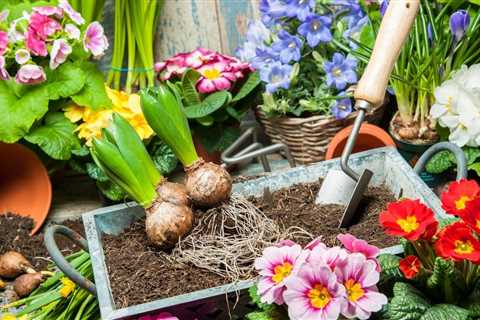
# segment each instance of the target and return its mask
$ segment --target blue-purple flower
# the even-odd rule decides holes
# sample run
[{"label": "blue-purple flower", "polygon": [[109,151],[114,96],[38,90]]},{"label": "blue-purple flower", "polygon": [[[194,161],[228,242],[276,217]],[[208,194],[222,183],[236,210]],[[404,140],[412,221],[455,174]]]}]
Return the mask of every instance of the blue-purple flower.
[{"label": "blue-purple flower", "polygon": [[279,60],[278,54],[275,53],[270,47],[266,47],[264,48],[257,48],[256,51],[255,56],[250,61],[251,65],[256,69],[260,69],[267,65]]},{"label": "blue-purple flower", "polygon": [[270,39],[270,31],[260,20],[255,22],[249,22],[247,32],[245,38],[246,39],[242,45],[237,48],[235,53],[238,58],[243,61],[250,61],[256,57],[256,53],[257,49],[265,49],[266,47],[265,42]]},{"label": "blue-purple flower", "polygon": [[[337,119],[343,119],[347,117],[352,111],[352,103],[350,98],[346,97],[335,101],[337,102],[332,106],[331,111],[333,116]],[[343,96],[347,94],[344,92],[340,92],[338,96]]]},{"label": "blue-purple flower", "polygon": [[470,17],[467,11],[465,10],[458,10],[451,15],[450,20],[450,28],[452,33],[454,37],[454,42],[456,43],[462,39],[470,23]]},{"label": "blue-purple flower", "polygon": [[343,35],[348,41],[349,39],[349,46],[353,49],[355,49],[359,46],[354,42],[350,40],[352,39],[359,40],[360,36],[360,34],[363,28],[368,21],[368,17],[366,16],[356,22],[356,24],[352,25],[349,24],[349,28],[343,33]]},{"label": "blue-purple flower", "polygon": [[277,61],[268,66],[266,66],[260,70],[260,78],[263,82],[267,83],[266,87],[266,91],[271,94],[278,90],[280,88],[288,89],[290,84],[291,79],[290,78],[292,69],[291,65],[282,64]]},{"label": "blue-purple flower", "polygon": [[380,0],[380,12],[382,16],[382,18],[385,14],[388,7],[388,0]]},{"label": "blue-purple flower", "polygon": [[259,7],[260,12],[262,21],[265,25],[269,26],[273,24],[277,19],[287,15],[288,9],[288,0],[260,0]]},{"label": "blue-purple flower", "polygon": [[313,14],[313,10],[315,7],[315,0],[291,0],[288,2],[287,11],[287,16],[290,17],[294,17],[296,16],[300,21],[304,21],[312,12]]},{"label": "blue-purple flower", "polygon": [[352,84],[357,82],[357,75],[355,71],[357,64],[357,60],[352,58],[347,58],[340,53],[334,53],[332,61],[326,61],[324,64],[324,68],[326,73],[327,79],[327,85],[341,90],[345,89],[347,84]]},{"label": "blue-purple flower", "polygon": [[327,42],[331,41],[332,37],[330,30],[331,23],[332,21],[330,17],[326,16],[322,16],[311,14],[305,20],[298,28],[298,32],[305,37],[309,46],[313,48],[317,46],[321,42]]},{"label": "blue-purple flower", "polygon": [[278,40],[273,43],[272,47],[278,54],[282,63],[288,63],[293,60],[294,61],[299,61],[301,57],[302,42],[300,38],[296,36],[290,35],[286,30],[281,30],[278,34]]}]

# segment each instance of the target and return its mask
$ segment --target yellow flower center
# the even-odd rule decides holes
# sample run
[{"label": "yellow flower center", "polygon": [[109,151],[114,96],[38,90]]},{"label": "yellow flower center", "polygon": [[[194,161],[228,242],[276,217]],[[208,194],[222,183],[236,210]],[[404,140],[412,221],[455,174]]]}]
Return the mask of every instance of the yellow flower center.
[{"label": "yellow flower center", "polygon": [[72,293],[76,286],[74,282],[69,279],[69,278],[64,277],[60,279],[63,285],[62,287],[61,287],[59,292],[62,297],[66,298]]},{"label": "yellow flower center", "polygon": [[337,77],[341,76],[342,72],[343,71],[339,68],[336,67],[332,69],[332,74],[336,77]]},{"label": "yellow flower center", "polygon": [[289,276],[293,268],[292,264],[288,262],[284,262],[283,264],[280,264],[274,267],[274,275],[272,276],[272,280],[277,284],[281,282],[287,277]]},{"label": "yellow flower center", "polygon": [[404,232],[411,232],[415,230],[419,227],[419,224],[415,216],[407,216],[406,219],[399,219],[396,221],[397,223]]},{"label": "yellow flower center", "polygon": [[218,69],[212,68],[213,69],[208,69],[204,70],[202,74],[203,74],[204,77],[210,80],[214,80],[219,78],[221,74],[221,73]]},{"label": "yellow flower center", "polygon": [[457,210],[461,210],[465,209],[466,205],[466,203],[471,200],[473,200],[470,197],[466,196],[462,196],[457,200],[455,201],[455,205]]},{"label": "yellow flower center", "polygon": [[16,316],[12,314],[4,314],[0,319],[3,320],[16,320]]},{"label": "yellow flower center", "polygon": [[354,302],[364,296],[364,291],[360,283],[356,282],[352,279],[348,279],[344,284],[347,291],[348,298],[349,300]]},{"label": "yellow flower center", "polygon": [[315,308],[319,309],[323,309],[326,305],[327,306],[331,299],[330,293],[329,293],[328,289],[320,284],[316,284],[312,289],[310,289],[307,295],[310,300],[311,305]]},{"label": "yellow flower center", "polygon": [[454,251],[459,254],[471,254],[474,250],[473,246],[471,242],[467,240],[467,241],[456,240],[455,243],[455,247]]}]

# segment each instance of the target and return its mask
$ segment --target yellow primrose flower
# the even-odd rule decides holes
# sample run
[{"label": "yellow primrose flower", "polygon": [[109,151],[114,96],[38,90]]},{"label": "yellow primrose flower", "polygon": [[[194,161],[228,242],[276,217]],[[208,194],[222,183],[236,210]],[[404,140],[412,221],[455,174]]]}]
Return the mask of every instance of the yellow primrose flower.
[{"label": "yellow primrose flower", "polygon": [[64,277],[59,280],[62,282],[63,286],[61,287],[59,292],[62,297],[66,298],[72,293],[76,286],[74,282],[68,278]]},{"label": "yellow primrose flower", "polygon": [[79,106],[75,104],[72,104],[63,110],[66,112],[64,114],[67,119],[74,123],[77,122],[82,119],[86,108],[84,107]]},{"label": "yellow primrose flower", "polygon": [[2,316],[0,319],[1,320],[17,320],[17,317],[15,315],[8,313],[3,315]]},{"label": "yellow primrose flower", "polygon": [[112,102],[113,105],[116,106],[127,104],[129,96],[128,94],[122,91],[119,91],[109,88],[107,85],[106,88],[107,95]]}]

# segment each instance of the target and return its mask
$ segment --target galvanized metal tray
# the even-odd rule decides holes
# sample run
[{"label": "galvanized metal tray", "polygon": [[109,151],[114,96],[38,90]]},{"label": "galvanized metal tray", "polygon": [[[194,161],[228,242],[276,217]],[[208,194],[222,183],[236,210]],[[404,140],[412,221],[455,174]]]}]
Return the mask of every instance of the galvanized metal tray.
[{"label": "galvanized metal tray", "polygon": [[[244,281],[150,302],[121,309],[117,309],[112,295],[102,242],[103,234],[119,234],[132,223],[144,215],[144,210],[133,202],[99,209],[82,215],[93,266],[97,294],[103,320],[125,319],[174,306],[225,295],[225,294],[243,290],[251,286],[255,280]],[[385,185],[397,196],[417,198],[433,209],[439,218],[446,217],[445,213],[441,208],[440,201],[400,155],[395,148],[388,147],[366,151],[352,155],[350,159],[351,167],[357,170],[367,168],[375,172],[370,185]],[[330,169],[340,169],[338,158],[312,165],[293,168],[271,174],[267,176],[234,185],[234,192],[247,196],[261,196],[265,187],[269,187],[272,191],[300,183],[313,182],[325,176]],[[382,252],[398,253],[402,251],[399,246],[384,248]]]}]

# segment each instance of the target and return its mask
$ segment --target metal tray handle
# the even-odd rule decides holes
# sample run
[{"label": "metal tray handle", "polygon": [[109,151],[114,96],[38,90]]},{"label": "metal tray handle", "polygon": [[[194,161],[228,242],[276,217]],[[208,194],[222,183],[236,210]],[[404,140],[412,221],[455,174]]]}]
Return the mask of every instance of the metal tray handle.
[{"label": "metal tray handle", "polygon": [[59,249],[55,240],[55,235],[58,234],[62,235],[72,241],[84,250],[88,252],[88,243],[81,235],[65,226],[59,225],[54,225],[47,227],[44,237],[44,243],[52,259],[57,266],[65,275],[82,288],[88,291],[93,295],[96,296],[97,294],[95,285],[89,280],[85,278],[76,270],[75,270],[65,258]]}]

